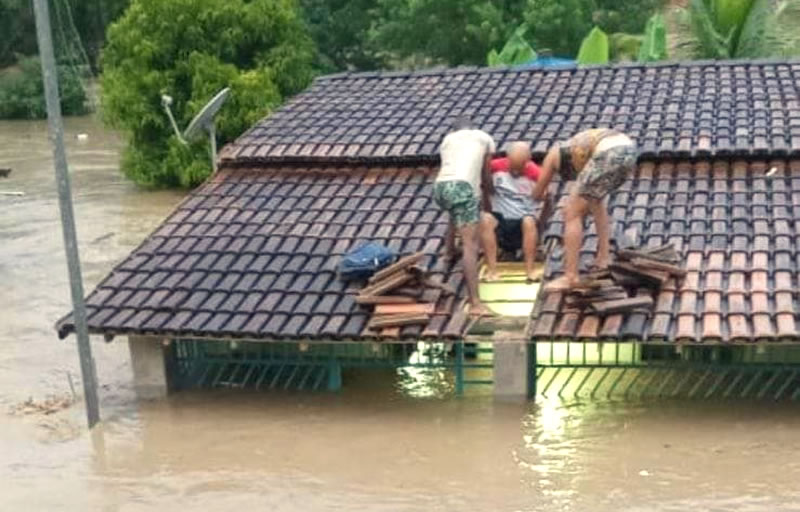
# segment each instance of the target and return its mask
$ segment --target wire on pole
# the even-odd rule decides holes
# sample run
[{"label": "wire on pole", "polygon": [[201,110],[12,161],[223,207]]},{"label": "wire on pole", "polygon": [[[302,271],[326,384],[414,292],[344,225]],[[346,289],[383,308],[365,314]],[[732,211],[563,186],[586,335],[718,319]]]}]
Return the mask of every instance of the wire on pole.
[{"label": "wire on pole", "polygon": [[99,420],[99,410],[94,362],[92,356],[89,340],[78,247],[68,169],[64,141],[56,63],[54,53],[48,4],[48,0],[33,0],[39,50],[42,68],[48,118],[48,132],[53,151],[61,220],[69,275],[74,320],[77,339],[87,416],[89,428],[93,427]]}]

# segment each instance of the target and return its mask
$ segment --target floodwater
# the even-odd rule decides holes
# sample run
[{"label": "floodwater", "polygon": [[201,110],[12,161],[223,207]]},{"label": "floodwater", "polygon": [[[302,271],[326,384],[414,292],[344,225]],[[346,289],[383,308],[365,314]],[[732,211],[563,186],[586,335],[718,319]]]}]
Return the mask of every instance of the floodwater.
[{"label": "floodwater", "polygon": [[[88,434],[81,402],[72,403],[72,389],[81,393],[75,337],[59,342],[52,325],[69,307],[69,293],[45,123],[0,123],[0,168],[13,167],[12,177],[0,180],[0,191],[21,191],[22,197],[0,195],[0,505],[0,510],[118,511],[253,510],[304,512],[336,510],[416,511],[482,510],[501,511],[746,511],[800,510],[800,407],[784,404],[660,402],[598,403],[547,401],[525,404],[496,404],[490,397],[416,398],[390,373],[354,376],[340,393],[181,393],[163,402],[137,403],[131,390],[127,348],[122,339],[109,343],[94,338],[103,423]],[[90,118],[67,121],[69,152],[84,274],[87,291],[147,235],[181,198],[180,193],[139,190],[121,177],[117,169],[119,140]]]}]

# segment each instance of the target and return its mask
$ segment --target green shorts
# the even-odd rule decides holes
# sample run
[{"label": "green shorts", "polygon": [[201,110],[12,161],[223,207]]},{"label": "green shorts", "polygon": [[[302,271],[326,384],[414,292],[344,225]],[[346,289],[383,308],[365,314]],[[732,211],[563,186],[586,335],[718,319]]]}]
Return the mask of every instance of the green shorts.
[{"label": "green shorts", "polygon": [[479,202],[470,183],[465,181],[445,181],[435,183],[434,188],[434,199],[439,206],[450,214],[453,224],[458,228],[462,227],[466,225],[478,223],[479,219]]},{"label": "green shorts", "polygon": [[619,188],[634,171],[638,157],[638,152],[635,146],[630,144],[613,147],[601,152],[594,154],[577,177],[577,191],[579,195],[593,199],[602,199],[611,192]]}]

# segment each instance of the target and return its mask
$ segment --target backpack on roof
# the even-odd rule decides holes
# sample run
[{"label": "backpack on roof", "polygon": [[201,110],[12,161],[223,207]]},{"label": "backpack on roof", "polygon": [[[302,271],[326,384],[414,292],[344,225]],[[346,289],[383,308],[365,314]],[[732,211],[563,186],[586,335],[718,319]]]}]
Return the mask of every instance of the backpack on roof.
[{"label": "backpack on roof", "polygon": [[393,263],[397,258],[397,254],[389,248],[377,243],[370,242],[360,246],[344,255],[338,266],[338,272],[340,279],[348,281],[351,280],[360,280],[367,279],[379,270]]}]

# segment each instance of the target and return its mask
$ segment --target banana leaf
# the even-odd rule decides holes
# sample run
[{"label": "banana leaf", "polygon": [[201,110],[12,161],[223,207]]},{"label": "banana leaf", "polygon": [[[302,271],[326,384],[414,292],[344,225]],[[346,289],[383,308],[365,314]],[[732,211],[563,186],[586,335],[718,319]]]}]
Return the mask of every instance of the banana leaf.
[{"label": "banana leaf", "polygon": [[663,16],[657,13],[648,20],[645,29],[643,41],[639,51],[638,58],[639,62],[650,62],[664,60],[668,57],[667,52],[666,26]]},{"label": "banana leaf", "polygon": [[582,43],[576,60],[579,65],[606,64],[609,62],[609,45],[608,36],[598,27],[594,27],[584,39]]},{"label": "banana leaf", "polygon": [[527,31],[527,26],[524,23],[515,30],[499,53],[496,50],[492,49],[487,56],[487,64],[490,66],[500,66],[504,65],[508,66],[521,65],[536,59],[537,55],[535,51],[525,39],[525,35]]}]

